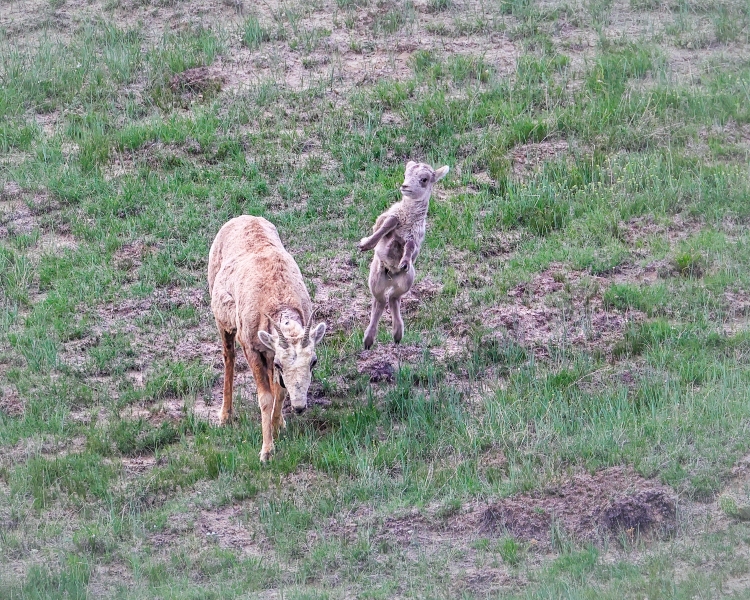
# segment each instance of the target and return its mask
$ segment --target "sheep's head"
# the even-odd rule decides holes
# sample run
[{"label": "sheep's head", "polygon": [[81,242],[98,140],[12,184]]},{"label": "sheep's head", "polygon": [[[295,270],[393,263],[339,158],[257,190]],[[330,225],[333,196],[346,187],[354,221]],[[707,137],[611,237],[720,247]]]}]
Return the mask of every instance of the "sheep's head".
[{"label": "sheep's head", "polygon": [[427,164],[410,161],[406,165],[404,181],[400,189],[404,196],[417,200],[429,199],[434,183],[440,180],[449,172],[449,166],[444,166],[439,169],[435,170]]},{"label": "sheep's head", "polygon": [[[299,414],[303,413],[307,406],[307,394],[311,379],[312,370],[317,363],[316,346],[322,340],[327,326],[322,322],[313,328],[313,319],[311,315],[309,320],[300,333],[293,335],[289,331],[286,335],[276,322],[269,318],[275,332],[258,331],[258,336],[261,342],[267,347],[274,352],[274,376],[278,378],[280,384],[287,389],[293,410]],[[300,329],[299,324],[289,324]]]}]

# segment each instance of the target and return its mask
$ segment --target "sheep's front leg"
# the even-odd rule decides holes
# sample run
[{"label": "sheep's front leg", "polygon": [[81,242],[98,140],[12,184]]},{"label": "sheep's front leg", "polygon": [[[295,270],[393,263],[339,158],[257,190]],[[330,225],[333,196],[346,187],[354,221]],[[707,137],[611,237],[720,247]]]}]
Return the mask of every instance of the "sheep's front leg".
[{"label": "sheep's front leg", "polygon": [[234,372],[236,353],[235,343],[236,331],[229,332],[224,330],[220,330],[222,341],[222,348],[224,368],[223,401],[220,416],[220,423],[223,425],[230,421],[233,413],[233,386]]},{"label": "sheep's front leg", "polygon": [[259,405],[261,413],[261,420],[263,441],[260,456],[261,463],[269,460],[275,448],[274,445],[272,427],[272,419],[274,408],[274,398],[272,389],[269,383],[269,374],[268,369],[262,356],[258,352],[252,351],[245,353],[253,373],[257,388]]},{"label": "sheep's front leg", "polygon": [[388,216],[383,222],[379,228],[370,236],[361,239],[358,246],[361,252],[373,249],[381,239],[398,225],[398,219],[394,216]]},{"label": "sheep's front leg", "polygon": [[412,262],[413,255],[416,247],[414,241],[410,240],[406,242],[401,260],[399,264],[399,270],[406,271],[411,266]]},{"label": "sheep's front leg", "polygon": [[287,390],[274,380],[273,371],[271,373],[271,388],[273,396],[275,400],[272,415],[272,433],[274,439],[278,438],[280,428],[286,428],[286,423],[282,413],[283,404],[287,394]]}]

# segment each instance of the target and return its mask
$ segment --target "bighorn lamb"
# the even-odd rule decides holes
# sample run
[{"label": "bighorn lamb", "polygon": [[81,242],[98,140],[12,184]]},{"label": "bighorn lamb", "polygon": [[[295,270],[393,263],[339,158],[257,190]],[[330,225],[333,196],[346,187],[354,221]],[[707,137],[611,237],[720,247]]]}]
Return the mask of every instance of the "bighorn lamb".
[{"label": "bighorn lamb", "polygon": [[371,318],[364,337],[364,347],[369,350],[377,334],[378,323],[388,299],[393,322],[393,338],[396,343],[401,341],[404,326],[400,311],[401,297],[408,292],[414,282],[415,272],[413,264],[418,255],[425,236],[426,217],[433,185],[448,173],[450,167],[444,166],[435,171],[427,164],[410,161],[406,165],[404,181],[400,189],[403,198],[376,219],[372,235],[361,239],[358,246],[361,251],[375,249],[368,280],[369,288],[373,297]]},{"label": "bighorn lamb", "polygon": [[256,382],[261,413],[263,442],[260,457],[261,461],[268,461],[274,449],[274,440],[280,428],[286,426],[282,413],[282,404],[288,391],[293,409],[300,415],[306,409],[308,389],[311,381],[311,372],[317,361],[315,349],[325,334],[326,324],[321,322],[313,328],[312,305],[300,271],[294,259],[285,249],[273,224],[261,217],[241,216],[229,221],[220,229],[211,247],[209,255],[208,278],[212,308],[223,345],[224,373],[223,401],[220,420],[223,425],[232,417],[233,383],[235,356],[235,337],[242,347]]}]

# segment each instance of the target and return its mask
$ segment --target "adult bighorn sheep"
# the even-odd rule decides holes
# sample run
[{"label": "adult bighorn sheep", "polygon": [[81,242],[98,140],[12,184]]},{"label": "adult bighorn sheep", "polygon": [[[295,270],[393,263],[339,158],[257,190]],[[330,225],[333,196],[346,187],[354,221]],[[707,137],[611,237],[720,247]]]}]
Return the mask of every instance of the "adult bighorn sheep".
[{"label": "adult bighorn sheep", "polygon": [[288,392],[292,407],[299,415],[306,409],[308,389],[311,381],[311,372],[317,361],[315,348],[324,336],[326,325],[322,322],[313,328],[312,305],[300,271],[293,257],[286,251],[273,224],[261,217],[241,216],[229,221],[221,227],[211,247],[209,255],[208,276],[211,304],[223,346],[224,374],[223,399],[220,417],[221,424],[227,423],[232,415],[233,385],[235,358],[235,339],[240,343],[254,376],[261,413],[263,442],[259,459],[267,462],[274,449],[274,439],[286,424],[282,412],[282,404]]},{"label": "adult bighorn sheep", "polygon": [[414,262],[418,255],[425,236],[426,218],[433,185],[448,173],[450,167],[444,166],[437,170],[426,164],[409,161],[406,166],[404,181],[400,188],[402,200],[394,204],[376,219],[372,235],[361,239],[358,246],[361,251],[375,249],[369,272],[368,284],[373,298],[370,322],[364,335],[364,348],[369,349],[372,345],[377,333],[378,322],[388,300],[393,322],[393,339],[397,344],[402,339],[404,326],[400,311],[400,298],[410,290],[415,278]]}]

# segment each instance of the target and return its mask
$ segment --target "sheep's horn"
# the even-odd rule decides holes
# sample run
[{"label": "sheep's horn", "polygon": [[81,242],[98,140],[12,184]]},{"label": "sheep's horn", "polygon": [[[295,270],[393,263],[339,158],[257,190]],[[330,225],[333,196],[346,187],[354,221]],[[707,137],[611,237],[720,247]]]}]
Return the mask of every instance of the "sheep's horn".
[{"label": "sheep's horn", "polygon": [[302,347],[308,346],[310,341],[310,332],[313,322],[313,318],[315,311],[313,308],[307,324],[305,327],[304,333],[302,341]]},{"label": "sheep's horn", "polygon": [[282,332],[280,328],[276,323],[274,319],[272,319],[269,314],[264,314],[270,321],[273,327],[277,333],[279,339],[279,343],[282,348],[286,349],[290,346],[288,341]]}]

